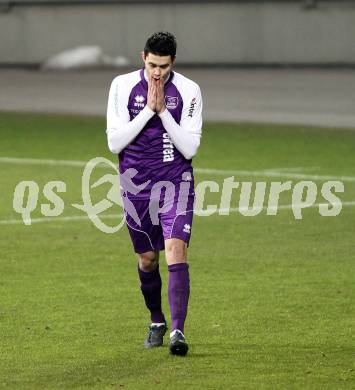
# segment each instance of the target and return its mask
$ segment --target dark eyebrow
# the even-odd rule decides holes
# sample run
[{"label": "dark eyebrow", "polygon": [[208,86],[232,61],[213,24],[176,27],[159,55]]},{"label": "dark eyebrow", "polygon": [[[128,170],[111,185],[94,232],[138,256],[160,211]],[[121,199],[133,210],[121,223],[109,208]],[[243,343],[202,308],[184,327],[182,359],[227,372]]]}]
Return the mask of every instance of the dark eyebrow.
[{"label": "dark eyebrow", "polygon": [[166,64],[158,65],[152,62],[149,62],[149,65],[162,67],[166,67],[170,65],[168,63]]}]

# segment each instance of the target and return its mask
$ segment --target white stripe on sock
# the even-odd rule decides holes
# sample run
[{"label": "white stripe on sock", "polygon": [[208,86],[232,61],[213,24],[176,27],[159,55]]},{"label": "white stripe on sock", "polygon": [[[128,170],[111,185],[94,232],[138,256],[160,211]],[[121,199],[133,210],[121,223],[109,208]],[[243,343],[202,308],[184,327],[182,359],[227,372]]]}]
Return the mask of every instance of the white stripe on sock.
[{"label": "white stripe on sock", "polygon": [[175,331],[170,332],[170,338],[171,338],[178,332],[185,338],[183,333],[178,329],[173,330]]}]

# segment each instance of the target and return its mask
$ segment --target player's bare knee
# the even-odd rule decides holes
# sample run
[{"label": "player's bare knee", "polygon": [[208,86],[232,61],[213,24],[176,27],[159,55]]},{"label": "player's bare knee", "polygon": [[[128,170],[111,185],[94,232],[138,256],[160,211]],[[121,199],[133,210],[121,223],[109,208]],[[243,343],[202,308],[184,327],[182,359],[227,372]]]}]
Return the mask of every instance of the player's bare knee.
[{"label": "player's bare knee", "polygon": [[139,267],[142,271],[147,272],[151,272],[156,269],[157,266],[159,261],[159,254],[156,252],[150,251],[152,252],[146,252],[138,255],[139,259]]},{"label": "player's bare knee", "polygon": [[170,263],[178,262],[182,262],[186,261],[186,245],[183,241],[179,240],[175,240],[173,241],[168,241],[165,246],[166,255],[167,261],[170,265]]}]

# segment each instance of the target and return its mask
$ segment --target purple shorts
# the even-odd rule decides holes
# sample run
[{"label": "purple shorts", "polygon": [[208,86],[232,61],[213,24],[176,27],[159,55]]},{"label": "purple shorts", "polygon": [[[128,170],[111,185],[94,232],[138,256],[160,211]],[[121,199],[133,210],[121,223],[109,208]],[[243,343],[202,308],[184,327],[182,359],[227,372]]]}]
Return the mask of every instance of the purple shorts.
[{"label": "purple shorts", "polygon": [[164,240],[172,238],[178,238],[189,244],[191,234],[193,215],[193,209],[195,196],[193,191],[179,196],[179,190],[172,194],[167,194],[159,199],[133,199],[123,196],[123,200],[125,211],[126,222],[135,252],[140,253],[164,250]]}]

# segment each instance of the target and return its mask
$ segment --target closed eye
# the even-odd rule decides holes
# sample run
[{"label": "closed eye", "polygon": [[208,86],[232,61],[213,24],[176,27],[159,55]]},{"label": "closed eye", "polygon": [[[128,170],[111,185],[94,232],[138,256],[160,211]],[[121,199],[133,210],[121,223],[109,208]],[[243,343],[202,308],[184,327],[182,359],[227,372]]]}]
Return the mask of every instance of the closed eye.
[{"label": "closed eye", "polygon": [[158,65],[150,62],[148,63],[150,67],[154,68],[158,67],[162,69],[165,69],[169,67],[169,64]]}]

